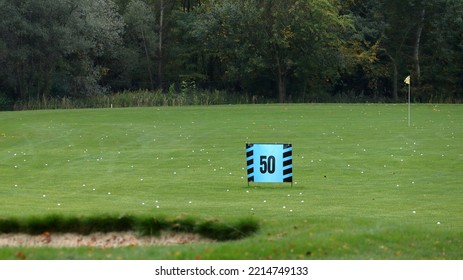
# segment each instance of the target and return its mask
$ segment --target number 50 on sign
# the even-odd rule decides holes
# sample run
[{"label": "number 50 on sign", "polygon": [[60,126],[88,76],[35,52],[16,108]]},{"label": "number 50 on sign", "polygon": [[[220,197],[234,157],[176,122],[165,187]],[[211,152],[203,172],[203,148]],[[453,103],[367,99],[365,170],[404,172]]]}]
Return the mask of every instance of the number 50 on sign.
[{"label": "number 50 on sign", "polygon": [[288,182],[292,183],[292,144],[246,144],[247,173],[248,183],[251,182]]}]

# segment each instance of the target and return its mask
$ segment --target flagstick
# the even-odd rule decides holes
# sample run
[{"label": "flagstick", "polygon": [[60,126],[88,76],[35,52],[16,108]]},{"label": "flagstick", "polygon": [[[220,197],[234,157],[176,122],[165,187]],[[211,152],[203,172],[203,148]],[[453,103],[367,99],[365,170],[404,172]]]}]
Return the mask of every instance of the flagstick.
[{"label": "flagstick", "polygon": [[412,83],[409,83],[408,86],[408,126],[410,127],[411,112],[410,105],[410,101],[411,97],[410,99],[411,94],[410,93],[411,89],[411,85],[410,84]]}]

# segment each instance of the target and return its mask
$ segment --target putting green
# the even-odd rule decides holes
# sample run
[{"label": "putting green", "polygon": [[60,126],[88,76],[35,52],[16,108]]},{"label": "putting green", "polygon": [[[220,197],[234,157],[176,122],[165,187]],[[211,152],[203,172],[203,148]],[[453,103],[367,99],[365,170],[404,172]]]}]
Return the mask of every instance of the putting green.
[{"label": "putting green", "polygon": [[[463,108],[459,105],[412,105],[411,128],[407,125],[407,105],[302,104],[298,105],[250,105],[171,107],[118,109],[0,112],[0,216],[21,218],[52,214],[79,216],[104,214],[117,215],[188,216],[229,221],[252,217],[260,222],[260,231],[252,237],[237,241],[208,244],[107,249],[20,249],[29,258],[54,258],[195,259],[372,259],[461,259],[463,246],[462,190],[463,150]],[[253,183],[248,187],[246,177],[245,143],[292,143],[294,185],[279,183]],[[15,258],[18,248],[1,248],[0,258]]]}]

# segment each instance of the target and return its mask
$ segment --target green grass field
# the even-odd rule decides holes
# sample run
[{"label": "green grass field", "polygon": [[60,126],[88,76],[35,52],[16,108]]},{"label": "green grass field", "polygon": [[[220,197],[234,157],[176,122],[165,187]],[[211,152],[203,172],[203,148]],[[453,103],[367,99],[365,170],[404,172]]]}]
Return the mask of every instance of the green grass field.
[{"label": "green grass field", "polygon": [[[0,259],[14,259],[19,251],[30,259],[349,259],[463,259],[463,107],[459,105],[412,105],[412,127],[407,125],[407,105],[379,105],[311,104],[307,105],[266,105],[190,107],[0,112],[0,218],[22,218],[53,214],[83,216],[103,214],[118,215],[145,215],[175,217],[188,216],[229,221],[250,217],[259,220],[260,228],[256,234],[241,240],[215,243],[107,249],[85,248],[0,248]],[[248,187],[246,176],[245,145],[247,143],[293,143],[294,185],[253,183]]]}]

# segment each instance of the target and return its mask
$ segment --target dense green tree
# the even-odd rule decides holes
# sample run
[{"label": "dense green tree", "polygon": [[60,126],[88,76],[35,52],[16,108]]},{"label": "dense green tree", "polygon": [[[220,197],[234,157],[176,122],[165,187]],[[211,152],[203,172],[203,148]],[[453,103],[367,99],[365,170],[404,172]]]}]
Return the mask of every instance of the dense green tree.
[{"label": "dense green tree", "polygon": [[[342,2],[344,13],[348,14],[353,18],[355,25],[355,32],[351,33],[342,51],[349,59],[344,73],[339,82],[341,90],[350,89],[357,93],[368,91],[376,100],[378,96],[391,97],[395,100],[399,100],[399,93],[404,76],[411,74],[414,96],[423,100],[429,98],[429,89],[435,85],[435,79],[436,71],[429,71],[439,65],[436,60],[436,50],[440,49],[449,50],[448,46],[457,46],[452,38],[459,38],[459,28],[457,23],[461,13],[462,0],[449,1],[445,0],[429,1],[417,0],[401,1],[393,0],[389,1],[377,0],[350,0]],[[458,48],[451,47],[452,51],[448,52],[442,52],[448,59],[450,52],[458,58]],[[451,68],[445,69],[441,68],[444,77]],[[453,68],[454,76],[459,67]],[[454,26],[450,31],[447,26]]]},{"label": "dense green tree", "polygon": [[420,52],[421,72],[420,79],[421,85],[420,92],[424,100],[429,100],[441,102],[452,102],[459,100],[463,97],[463,5],[463,1],[459,0],[444,0],[435,2],[427,2]]},{"label": "dense green tree", "polygon": [[[414,99],[418,101],[437,101],[454,102],[463,100],[463,0],[344,0],[220,0],[0,0],[0,100],[38,98],[53,96],[76,96],[129,89],[175,89],[180,84],[211,89],[217,88],[263,96],[283,102],[295,100],[314,101],[332,101],[342,95],[347,100],[404,100],[400,92],[406,90],[401,80],[411,73]],[[315,92],[321,92],[320,99]]]},{"label": "dense green tree", "polygon": [[120,42],[120,36],[123,25],[112,1],[108,0],[82,0],[76,1],[28,0],[15,1],[3,0],[0,3],[0,44],[2,52],[0,56],[0,63],[3,67],[0,71],[0,82],[3,89],[12,93],[15,98],[44,97],[50,94],[90,94],[99,91],[98,80],[105,72],[104,66],[98,64],[97,59]]},{"label": "dense green tree", "polygon": [[331,1],[322,0],[314,1],[289,1],[253,0],[227,1],[214,1],[202,9],[198,9],[197,20],[193,29],[198,39],[209,54],[214,54],[225,67],[225,74],[227,79],[243,82],[253,77],[257,78],[266,77],[276,85],[277,98],[279,102],[285,102],[287,97],[287,79],[297,80],[301,83],[308,83],[317,84],[326,79],[326,74],[335,68],[339,58],[338,51],[341,41],[337,34],[344,31],[350,24],[348,18],[339,16],[338,7]]},{"label": "dense green tree", "polygon": [[155,14],[152,7],[143,1],[139,0],[131,0],[127,6],[124,15],[124,20],[126,24],[124,37],[125,59],[122,60],[125,67],[130,66],[131,69],[124,68],[120,68],[124,80],[138,81],[138,86],[153,89],[155,88],[155,71],[154,67],[157,58],[156,51],[158,39],[158,35],[156,31],[156,21]]},{"label": "dense green tree", "polygon": [[335,94],[346,95],[351,98],[360,95],[369,98],[377,99],[383,97],[390,97],[391,83],[392,78],[389,71],[390,65],[390,59],[387,55],[383,47],[384,33],[387,25],[384,18],[383,12],[382,1],[378,0],[350,0],[348,1],[342,1],[341,13],[350,17],[353,21],[354,29],[350,32],[344,34],[344,43],[340,50],[345,60],[342,68],[340,77],[336,81]]}]

